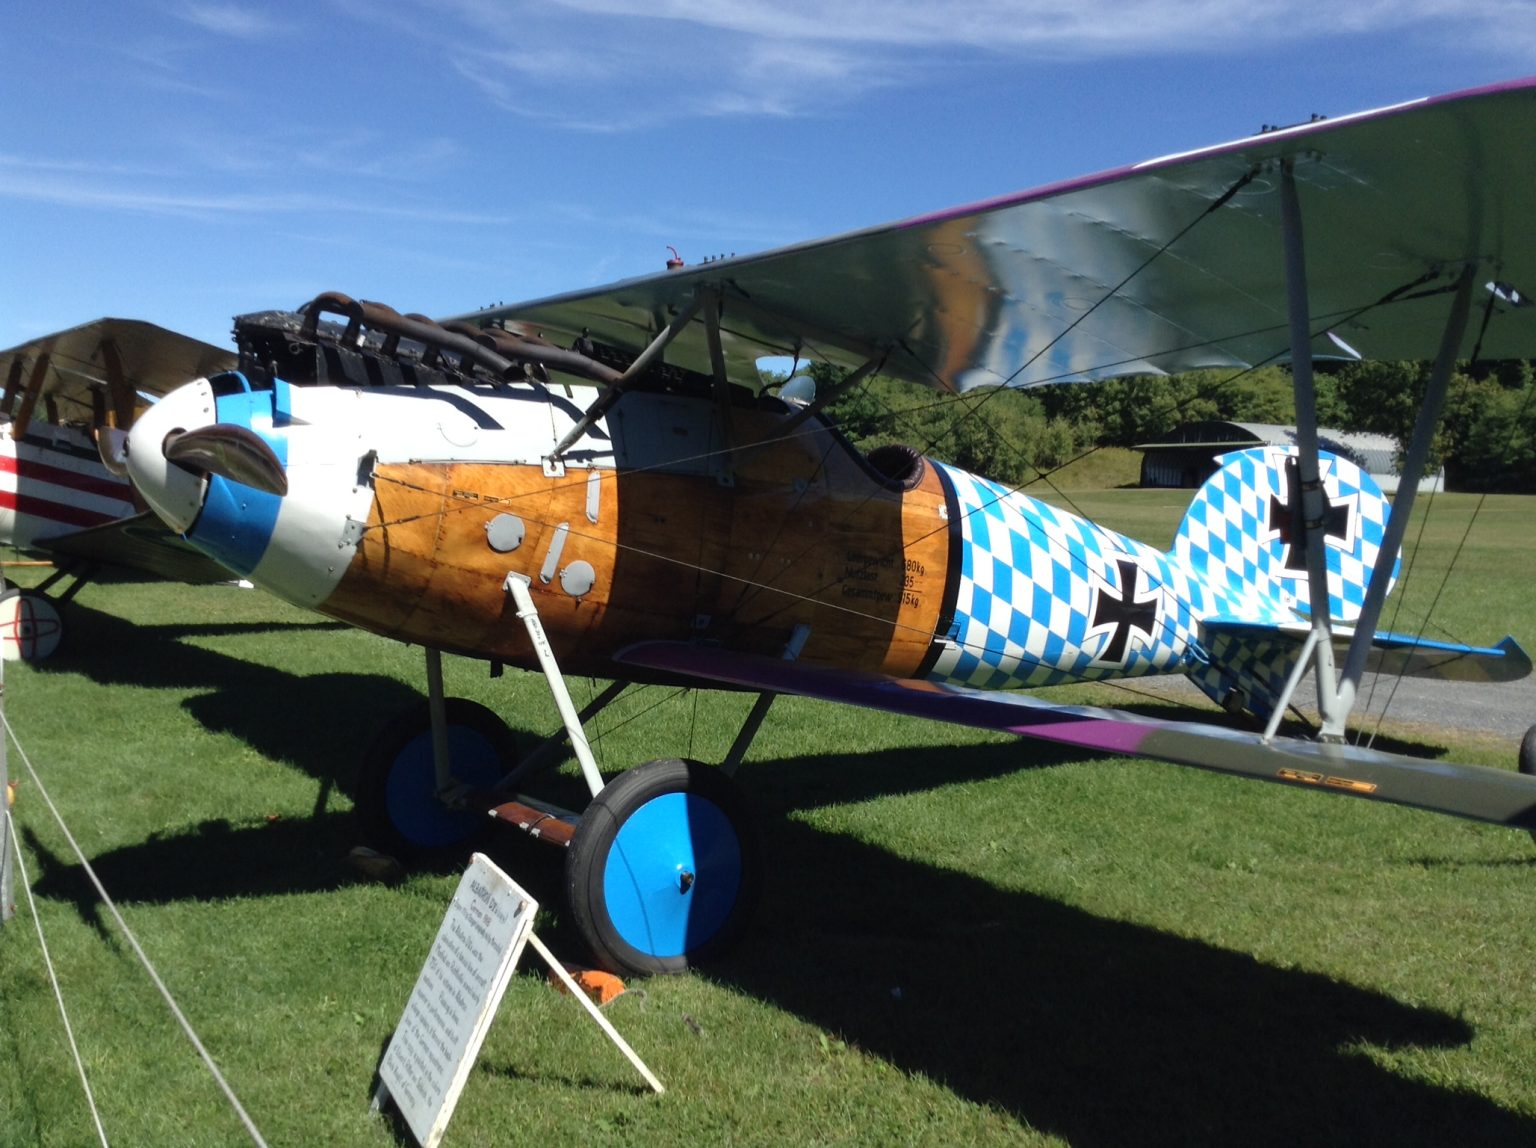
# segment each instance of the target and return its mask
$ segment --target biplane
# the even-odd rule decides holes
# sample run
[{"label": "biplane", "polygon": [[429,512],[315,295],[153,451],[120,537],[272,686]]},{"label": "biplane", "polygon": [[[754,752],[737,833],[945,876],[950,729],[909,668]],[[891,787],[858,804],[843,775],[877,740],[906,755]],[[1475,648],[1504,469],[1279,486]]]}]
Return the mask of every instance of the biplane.
[{"label": "biplane", "polygon": [[9,653],[32,661],[49,655],[63,636],[58,606],[68,602],[101,566],[118,566],[184,581],[226,580],[228,573],[171,533],[138,500],[126,476],[107,469],[94,438],[101,430],[127,432],[139,410],[188,378],[234,368],[234,353],[142,321],[102,318],[0,352],[0,528],[0,545],[51,560],[56,568],[35,590],[7,590],[0,598],[0,641]]},{"label": "biplane", "polygon": [[[456,847],[495,815],[565,849],[569,910],[597,960],[613,970],[672,971],[711,955],[745,927],[762,862],[732,774],[778,694],[805,695],[1536,829],[1536,779],[1520,772],[1416,760],[1348,744],[1345,727],[1367,668],[1487,681],[1524,676],[1531,663],[1513,639],[1484,649],[1377,631],[1445,388],[1457,360],[1536,357],[1536,78],[1297,126],[827,240],[668,270],[611,285],[435,321],[337,295],[236,320],[237,367],[193,379],[142,413],[109,453],[169,529],[229,570],[293,602],[426,650],[427,704],[388,726],[367,753],[356,793],[359,817],[379,849],[419,855]],[[828,402],[876,373],[944,391],[1016,387],[1289,360],[1297,398],[1298,446],[1233,452],[1197,494],[1170,550],[1146,545],[904,446],[857,451],[824,414]],[[1435,362],[1394,504],[1353,464],[1318,450],[1312,361],[1343,354]],[[721,767],[665,758],[602,778],[581,726],[628,681],[751,690],[759,696]],[[442,652],[544,672],[563,717],[562,732],[518,762],[494,713],[442,694]],[[1177,673],[1258,723],[1250,730],[1040,700],[1028,686]],[[579,813],[520,797],[526,780],[574,752],[592,797]],[[828,361],[847,373],[821,393],[764,383],[762,357]],[[1280,736],[1277,723],[1310,669],[1320,717],[1313,737]],[[612,679],[616,684],[577,714],[562,683],[566,672]]]}]

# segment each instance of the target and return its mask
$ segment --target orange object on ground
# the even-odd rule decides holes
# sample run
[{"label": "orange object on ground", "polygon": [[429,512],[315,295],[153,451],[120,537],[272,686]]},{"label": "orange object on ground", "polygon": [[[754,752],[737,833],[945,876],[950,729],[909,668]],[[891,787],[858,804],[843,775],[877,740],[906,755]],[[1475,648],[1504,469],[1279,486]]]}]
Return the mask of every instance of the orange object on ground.
[{"label": "orange object on ground", "polygon": [[[600,1007],[605,1005],[626,991],[624,983],[619,977],[606,972],[567,964],[565,969],[580,988]],[[553,986],[563,993],[569,991],[557,975],[550,973],[550,980]]]}]

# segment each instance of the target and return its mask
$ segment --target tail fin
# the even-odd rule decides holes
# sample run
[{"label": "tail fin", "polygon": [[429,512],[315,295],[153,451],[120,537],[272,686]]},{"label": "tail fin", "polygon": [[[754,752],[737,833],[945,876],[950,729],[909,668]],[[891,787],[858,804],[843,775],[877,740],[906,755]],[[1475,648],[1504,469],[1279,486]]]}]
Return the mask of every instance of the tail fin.
[{"label": "tail fin", "polygon": [[[1272,446],[1247,449],[1221,456],[1221,468],[1200,488],[1181,525],[1172,551],[1175,559],[1202,579],[1212,595],[1199,630],[1203,654],[1187,669],[1191,678],[1218,703],[1248,709],[1264,717],[1272,711],[1302,645],[1310,609],[1296,451]],[[1374,480],[1347,459],[1321,452],[1319,462],[1325,497],[1325,545],[1330,617],[1345,625],[1359,617],[1370,572],[1380,551],[1390,506]]]},{"label": "tail fin", "polygon": [[[1178,532],[1172,554],[1210,593],[1198,606],[1198,647],[1185,671],[1214,701],[1269,717],[1276,705],[1311,627],[1305,619],[1310,612],[1295,451],[1264,446],[1221,456],[1221,469],[1200,489]],[[1390,507],[1376,483],[1349,460],[1323,452],[1319,461],[1325,496],[1326,563],[1333,637],[1337,644],[1348,643],[1361,612],[1370,573],[1380,552]],[[1413,676],[1474,681],[1512,681],[1532,673],[1531,660],[1512,638],[1494,647],[1475,647],[1377,631],[1368,669]],[[1393,581],[1401,561],[1394,559]]]},{"label": "tail fin", "polygon": [[[1301,522],[1297,453],[1292,449],[1268,446],[1221,455],[1221,469],[1199,490],[1179,529],[1172,552],[1182,564],[1202,574],[1218,598],[1234,598],[1231,608],[1218,605],[1215,612],[1256,622],[1285,620],[1311,614],[1306,571],[1306,535]],[[1371,571],[1380,550],[1390,505],[1373,479],[1348,459],[1322,452],[1319,461],[1325,496],[1325,544],[1330,616],[1344,624],[1359,617]],[[1394,582],[1399,563],[1393,563]]]}]

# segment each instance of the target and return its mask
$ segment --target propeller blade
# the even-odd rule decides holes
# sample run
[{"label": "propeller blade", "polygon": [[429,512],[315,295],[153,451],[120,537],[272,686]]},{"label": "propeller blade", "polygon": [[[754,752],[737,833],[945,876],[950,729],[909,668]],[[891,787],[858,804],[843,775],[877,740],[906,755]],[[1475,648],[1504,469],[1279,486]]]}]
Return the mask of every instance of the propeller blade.
[{"label": "propeller blade", "polygon": [[288,483],[283,466],[269,445],[249,428],[223,423],[169,435],[163,446],[166,459],[194,472],[217,475],[256,489],[280,496],[287,495]]},{"label": "propeller blade", "polygon": [[95,429],[95,437],[101,462],[111,474],[124,478],[128,477],[127,458],[129,432],[113,427],[101,426]]}]

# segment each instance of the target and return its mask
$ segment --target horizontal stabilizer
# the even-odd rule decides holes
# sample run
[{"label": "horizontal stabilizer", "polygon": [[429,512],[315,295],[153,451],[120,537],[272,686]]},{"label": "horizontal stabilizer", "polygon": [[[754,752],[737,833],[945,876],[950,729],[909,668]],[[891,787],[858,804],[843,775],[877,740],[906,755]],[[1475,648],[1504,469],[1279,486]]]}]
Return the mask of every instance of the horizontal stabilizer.
[{"label": "horizontal stabilizer", "polygon": [[1063,705],[1023,693],[983,691],[966,687],[809,666],[795,662],[682,643],[651,642],[628,648],[619,656],[622,663],[705,684],[800,695],[1005,732],[1101,752],[1147,757],[1205,769],[1426,809],[1519,828],[1536,829],[1536,778],[1509,770],[1412,758],[1362,747],[1283,738],[1266,741],[1260,734],[1201,723],[1161,720],[1105,708]]},{"label": "horizontal stabilizer", "polygon": [[[1375,634],[1367,667],[1372,672],[1394,676],[1407,676],[1481,683],[1517,681],[1531,675],[1532,660],[1513,637],[1506,637],[1494,647],[1477,647],[1382,631]],[[1257,623],[1231,618],[1206,618],[1202,623],[1202,638],[1209,650],[1221,634],[1251,644],[1261,642],[1293,644],[1298,651],[1310,631],[1310,624],[1302,621],[1273,624]],[[1354,636],[1353,628],[1336,625],[1331,631],[1334,647],[1342,654]]]}]

